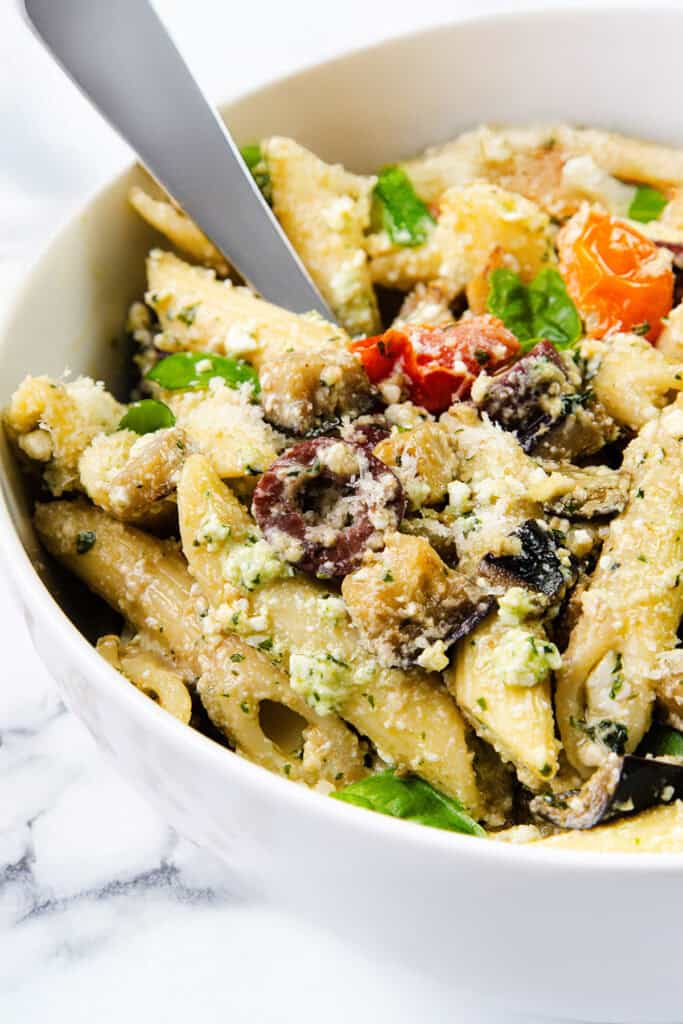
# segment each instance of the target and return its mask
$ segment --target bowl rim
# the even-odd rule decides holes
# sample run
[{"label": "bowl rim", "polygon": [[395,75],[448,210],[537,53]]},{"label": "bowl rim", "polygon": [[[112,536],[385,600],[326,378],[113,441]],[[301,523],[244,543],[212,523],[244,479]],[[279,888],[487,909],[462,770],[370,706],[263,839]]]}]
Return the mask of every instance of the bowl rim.
[{"label": "bowl rim", "polygon": [[[4,472],[0,476],[0,561],[5,563],[10,580],[19,592],[22,610],[27,609],[50,621],[53,632],[60,635],[71,658],[102,680],[107,699],[118,703],[123,713],[138,718],[165,735],[169,743],[194,744],[193,755],[202,757],[217,778],[225,771],[233,773],[238,784],[259,790],[266,799],[290,803],[292,810],[321,818],[333,829],[345,828],[349,839],[354,831],[378,842],[410,844],[424,857],[430,854],[453,858],[454,867],[462,856],[476,857],[484,869],[491,864],[543,872],[581,874],[592,872],[646,876],[654,873],[678,877],[683,869],[683,853],[641,853],[582,851],[538,847],[535,843],[476,842],[473,837],[396,819],[339,801],[287,780],[244,758],[234,755],[209,737],[175,719],[133,686],[121,686],[119,673],[101,657],[74,624],[45,585],[22,542],[12,519],[5,491],[7,484]],[[649,9],[604,1],[591,7],[560,6],[549,10],[534,4],[515,11],[471,13],[421,29],[384,36],[369,44],[350,48],[330,58],[308,63],[284,74],[277,75],[216,105],[223,115],[230,107],[274,88],[281,88],[322,68],[342,65],[358,55],[368,55],[394,45],[439,35],[444,31],[465,31],[488,24],[592,19],[626,15],[638,18],[665,15],[683,23],[683,9],[660,4]],[[56,227],[48,233],[0,316],[0,354],[22,303],[31,295],[33,281],[42,264],[85,211],[94,210],[99,202],[129,176],[136,162],[126,164],[114,176],[88,192],[80,202],[66,210]],[[78,718],[78,707],[69,706]]]}]

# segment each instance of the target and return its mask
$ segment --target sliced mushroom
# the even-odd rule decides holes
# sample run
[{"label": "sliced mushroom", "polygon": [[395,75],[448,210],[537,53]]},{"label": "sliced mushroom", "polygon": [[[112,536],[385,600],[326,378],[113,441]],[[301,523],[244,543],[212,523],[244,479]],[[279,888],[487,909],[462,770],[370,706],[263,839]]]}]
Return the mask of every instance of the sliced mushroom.
[{"label": "sliced mushroom", "polygon": [[553,533],[543,521],[529,519],[510,535],[511,553],[499,555],[486,554],[481,561],[478,571],[495,585],[506,589],[514,585],[537,591],[554,601],[562,594],[573,574],[568,552],[565,565],[559,558],[557,542]]},{"label": "sliced mushroom", "polygon": [[559,473],[566,479],[569,486],[566,492],[544,503],[544,510],[569,519],[589,520],[615,515],[622,511],[627,502],[630,482],[628,475],[624,471],[610,469],[606,466],[591,466],[582,468],[563,463],[556,467]]},{"label": "sliced mushroom", "polygon": [[622,757],[612,753],[580,789],[558,794],[536,796],[530,803],[531,812],[565,829],[587,829],[618,815],[640,812],[658,803],[665,803],[683,797],[683,766],[655,758],[630,755]]},{"label": "sliced mushroom", "polygon": [[522,448],[527,453],[533,450],[544,435],[565,418],[575,405],[582,400],[579,374],[564,361],[550,342],[543,340],[509,368],[486,380],[485,387],[474,388],[473,399],[479,408],[504,429],[515,433]]}]

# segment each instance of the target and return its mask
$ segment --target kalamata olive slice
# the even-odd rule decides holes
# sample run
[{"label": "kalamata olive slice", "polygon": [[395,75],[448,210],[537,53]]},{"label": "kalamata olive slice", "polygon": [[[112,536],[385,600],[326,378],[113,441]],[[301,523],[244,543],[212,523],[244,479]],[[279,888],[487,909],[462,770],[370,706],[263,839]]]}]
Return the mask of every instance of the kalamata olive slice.
[{"label": "kalamata olive slice", "polygon": [[376,416],[362,416],[342,428],[341,435],[343,439],[367,449],[372,452],[377,445],[391,435],[391,427],[384,417],[375,415]]},{"label": "kalamata olive slice", "polygon": [[482,395],[474,400],[479,408],[504,429],[515,433],[524,452],[532,451],[542,436],[567,416],[574,403],[581,398],[569,378],[566,366],[551,343],[543,340],[511,366],[492,377]]},{"label": "kalamata olive slice", "polygon": [[282,454],[261,477],[253,496],[252,511],[266,539],[292,564],[321,578],[343,577],[358,566],[367,548],[380,549],[383,545],[385,532],[397,529],[405,511],[406,501],[400,482],[388,467],[362,446],[339,438],[321,437],[302,442]]}]

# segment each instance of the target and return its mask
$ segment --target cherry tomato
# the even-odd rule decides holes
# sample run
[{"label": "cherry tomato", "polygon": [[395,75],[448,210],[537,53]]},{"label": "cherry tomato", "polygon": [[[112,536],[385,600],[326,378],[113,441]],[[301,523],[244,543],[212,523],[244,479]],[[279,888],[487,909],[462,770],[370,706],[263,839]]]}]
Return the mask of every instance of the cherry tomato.
[{"label": "cherry tomato", "polygon": [[371,382],[377,384],[391,376],[398,367],[408,384],[411,400],[434,413],[442,412],[456,400],[467,398],[474,380],[482,370],[495,371],[520,352],[519,342],[497,317],[486,314],[464,319],[456,324],[443,327],[432,327],[428,325],[407,325],[399,330],[389,330],[382,335],[358,340],[351,343],[352,350],[358,353]]},{"label": "cherry tomato", "polygon": [[670,264],[660,248],[626,222],[591,209],[587,214],[582,212],[570,220],[558,237],[560,269],[570,295],[584,319],[589,335],[599,338],[619,331],[629,331],[636,328],[653,343],[662,329],[661,321],[670,311],[673,301],[674,279]]}]

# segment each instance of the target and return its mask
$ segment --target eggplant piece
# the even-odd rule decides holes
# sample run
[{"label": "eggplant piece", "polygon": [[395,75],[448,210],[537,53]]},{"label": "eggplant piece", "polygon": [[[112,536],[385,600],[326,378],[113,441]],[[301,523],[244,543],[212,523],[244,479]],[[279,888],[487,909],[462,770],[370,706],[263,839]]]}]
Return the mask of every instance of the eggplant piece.
[{"label": "eggplant piece", "polygon": [[606,761],[581,788],[562,793],[534,797],[529,804],[532,813],[564,829],[588,829],[615,816],[640,812],[657,804],[683,798],[683,765],[650,757],[611,754]]},{"label": "eggplant piece", "polygon": [[608,517],[620,513],[627,504],[630,481],[626,473],[601,466],[579,468],[573,465],[561,464],[553,468],[563,476],[569,477],[576,485],[568,492],[544,504],[544,510],[569,519],[589,520]]},{"label": "eggplant piece", "polygon": [[542,437],[567,417],[574,407],[583,403],[586,397],[578,391],[578,372],[573,374],[550,342],[543,340],[511,366],[490,379],[482,395],[478,397],[475,389],[475,404],[503,429],[515,433],[523,450],[528,453],[534,449]]},{"label": "eggplant piece", "polygon": [[570,461],[592,455],[618,440],[620,436],[620,427],[588,389],[579,394],[564,418],[543,435],[534,449],[534,457],[556,461]]},{"label": "eggplant piece", "polygon": [[403,518],[400,528],[401,532],[426,539],[448,567],[453,568],[457,566],[459,559],[459,555],[456,538],[450,521],[444,521],[438,512],[432,509],[422,509],[420,514]]},{"label": "eggplant piece", "polygon": [[530,519],[521,524],[510,536],[519,540],[520,548],[519,554],[501,555],[486,554],[482,559],[478,571],[496,586],[506,588],[519,586],[536,591],[551,599],[556,599],[564,590],[574,574],[563,566],[558,555],[558,545],[553,532],[541,521]]}]

